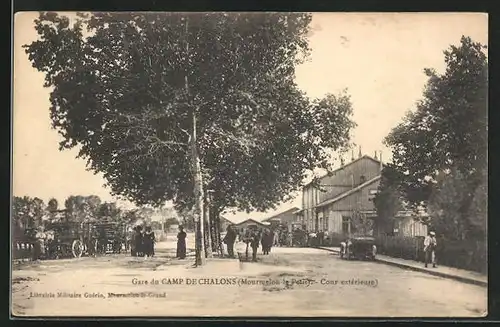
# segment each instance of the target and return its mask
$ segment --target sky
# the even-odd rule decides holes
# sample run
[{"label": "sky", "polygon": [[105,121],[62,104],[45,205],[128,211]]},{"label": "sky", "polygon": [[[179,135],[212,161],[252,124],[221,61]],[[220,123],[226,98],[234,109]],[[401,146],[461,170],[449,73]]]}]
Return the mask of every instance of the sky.
[{"label": "sky", "polygon": [[[311,98],[322,97],[328,93],[336,94],[345,89],[350,94],[354,112],[353,119],[357,124],[351,140],[360,147],[363,154],[374,156],[374,151],[382,151],[384,162],[390,161],[390,150],[383,145],[383,139],[401,120],[407,111],[412,110],[416,101],[420,98],[427,79],[423,72],[423,68],[433,68],[442,73],[445,67],[443,51],[453,44],[458,45],[462,35],[469,36],[475,41],[488,45],[488,14],[468,13],[313,13],[312,28],[309,43],[312,50],[310,60],[296,69],[296,82]],[[86,170],[86,160],[76,158],[77,150],[59,151],[58,144],[62,137],[51,127],[49,115],[49,90],[43,87],[43,75],[33,68],[22,48],[23,44],[31,43],[37,38],[33,22],[38,15],[35,11],[15,15],[14,38],[13,152],[13,196],[38,196],[46,202],[54,196],[61,204],[68,195],[99,195],[103,201],[117,201],[104,186],[105,181],[102,176]],[[226,213],[225,217],[236,223],[248,218],[261,220],[292,207],[301,207],[301,197],[299,192],[293,201],[279,205],[275,210],[262,213]],[[132,207],[130,203],[118,201],[123,207]],[[356,156],[360,148],[355,148]]]}]

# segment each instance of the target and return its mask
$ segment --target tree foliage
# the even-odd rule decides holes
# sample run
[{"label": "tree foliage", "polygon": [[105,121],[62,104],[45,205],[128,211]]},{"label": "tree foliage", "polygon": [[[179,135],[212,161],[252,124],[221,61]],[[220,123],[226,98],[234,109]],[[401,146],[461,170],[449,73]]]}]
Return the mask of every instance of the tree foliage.
[{"label": "tree foliage", "polygon": [[[193,182],[188,155],[189,131],[192,127],[191,110],[196,111],[198,136],[197,140],[205,186],[214,191],[213,203],[220,207],[234,207],[245,210],[272,208],[300,186],[306,171],[327,164],[328,153],[348,145],[350,129],[355,125],[350,119],[352,112],[349,96],[344,93],[311,101],[295,84],[295,67],[308,56],[307,35],[311,18],[307,13],[268,13],[264,14],[224,13],[185,14],[97,13],[79,17],[74,25],[67,17],[51,13],[42,13],[34,23],[40,39],[24,47],[34,68],[45,74],[45,87],[52,87],[50,112],[53,125],[64,138],[60,148],[81,147],[80,156],[87,159],[91,169],[103,174],[114,193],[122,195],[138,204],[159,204],[172,199],[178,208],[191,208],[193,204]],[[186,93],[186,79],[190,81]]]},{"label": "tree foliage", "polygon": [[393,233],[394,220],[398,212],[404,208],[402,195],[399,188],[401,179],[401,174],[390,165],[386,165],[382,171],[380,185],[379,183],[378,191],[373,200],[377,215],[376,222],[378,230],[385,233]]},{"label": "tree foliage", "polygon": [[431,218],[431,228],[435,229],[437,233],[453,240],[461,240],[469,238],[473,238],[480,239],[486,236],[487,203],[486,196],[486,175],[483,176],[484,182],[475,190],[475,194],[471,194],[466,178],[459,170],[454,169],[449,173],[440,175],[438,183],[434,189],[429,200],[429,211]]},{"label": "tree foliage", "polygon": [[398,180],[391,184],[397,186],[404,196],[414,208],[424,203],[428,206],[431,227],[446,237],[454,239],[463,239],[469,237],[484,237],[486,230],[487,162],[487,111],[488,65],[483,46],[467,37],[462,37],[459,46],[451,46],[445,53],[446,71],[441,75],[430,69],[424,70],[429,79],[425,89],[423,99],[417,103],[417,109],[406,116],[402,123],[392,130],[385,141],[393,150],[393,166],[398,172]]},{"label": "tree foliage", "polygon": [[45,210],[45,206],[43,200],[37,197],[32,198],[27,196],[21,197],[14,196],[12,201],[11,222],[14,228],[18,228],[22,229],[35,227],[41,223]]},{"label": "tree foliage", "polygon": [[83,221],[87,219],[96,219],[100,217],[101,200],[98,196],[94,195],[87,196],[75,195],[77,196],[71,195],[65,201],[65,209],[67,210],[68,218],[74,221]]},{"label": "tree foliage", "polygon": [[105,202],[100,205],[98,210],[98,214],[100,218],[104,218],[116,220],[119,220],[122,212],[115,202]]},{"label": "tree foliage", "polygon": [[193,214],[192,210],[187,209],[186,207],[178,212],[179,216],[179,221],[181,224],[185,229],[185,230],[190,231],[194,230],[195,224],[194,214]]},{"label": "tree foliage", "polygon": [[133,209],[125,211],[124,212],[122,217],[127,223],[134,224],[147,224],[151,223],[151,219],[154,213],[154,209],[145,207],[141,207],[139,208]]},{"label": "tree foliage", "polygon": [[416,110],[407,114],[402,123],[392,130],[385,140],[386,144],[392,147],[393,164],[402,173],[401,189],[411,204],[416,205],[429,199],[436,177],[440,172],[454,169],[460,172],[465,179],[467,186],[474,193],[479,184],[480,176],[487,165],[487,90],[488,86],[487,59],[483,51],[485,47],[467,37],[462,37],[459,46],[452,46],[444,52],[446,67],[444,74],[437,74],[433,69],[426,69],[425,72],[429,78],[422,99],[417,103]]},{"label": "tree foliage", "polygon": [[59,208],[59,204],[57,200],[58,199],[52,198],[48,201],[47,208],[47,210],[50,212],[57,211]]}]

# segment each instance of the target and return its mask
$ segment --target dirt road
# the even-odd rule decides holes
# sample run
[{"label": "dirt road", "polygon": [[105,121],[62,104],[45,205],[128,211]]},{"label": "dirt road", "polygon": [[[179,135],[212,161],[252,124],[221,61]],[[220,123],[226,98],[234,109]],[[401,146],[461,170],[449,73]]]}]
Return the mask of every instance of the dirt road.
[{"label": "dirt road", "polygon": [[487,305],[487,288],[480,287],[375,263],[343,260],[328,252],[314,249],[288,248],[274,248],[269,256],[259,255],[259,263],[241,263],[236,260],[214,259],[202,267],[192,268],[193,259],[175,260],[175,242],[171,239],[158,245],[156,258],[133,258],[124,254],[90,258],[45,261],[35,264],[16,265],[13,274],[13,313],[22,316],[344,316],[396,317],[407,316],[440,317],[480,316],[485,314]]}]

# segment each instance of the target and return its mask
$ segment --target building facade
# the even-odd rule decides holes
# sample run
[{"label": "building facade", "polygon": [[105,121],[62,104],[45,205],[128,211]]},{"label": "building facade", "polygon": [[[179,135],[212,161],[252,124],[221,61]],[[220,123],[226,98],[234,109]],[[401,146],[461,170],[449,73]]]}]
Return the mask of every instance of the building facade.
[{"label": "building facade", "polygon": [[[356,229],[354,217],[360,215],[368,219],[376,219],[376,210],[373,200],[378,191],[383,165],[381,161],[366,155],[361,156],[342,166],[328,175],[322,176],[316,186],[311,183],[304,185],[302,199],[302,210],[296,214],[298,219],[305,225],[308,231],[328,231],[329,233],[350,234]],[[400,212],[396,217],[395,231],[406,236],[418,236],[426,231],[426,226],[414,219],[410,213]]]}]

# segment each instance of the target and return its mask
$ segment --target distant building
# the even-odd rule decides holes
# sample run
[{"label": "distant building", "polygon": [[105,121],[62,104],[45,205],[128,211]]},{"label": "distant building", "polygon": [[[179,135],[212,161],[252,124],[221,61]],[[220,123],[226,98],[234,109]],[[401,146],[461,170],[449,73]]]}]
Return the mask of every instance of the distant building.
[{"label": "distant building", "polygon": [[266,228],[269,226],[253,219],[248,219],[236,224],[235,223],[235,228],[241,232],[243,232],[244,233],[249,227]]},{"label": "distant building", "polygon": [[261,221],[263,222],[267,222],[271,223],[274,222],[278,222],[284,224],[290,224],[296,222],[298,222],[298,215],[297,217],[296,212],[300,211],[300,209],[296,207],[291,208],[285,211],[274,215],[270,217],[263,220]]},{"label": "distant building", "polygon": [[[380,160],[360,153],[359,157],[346,164],[329,174],[319,178],[319,185],[308,184],[303,187],[302,202],[302,210],[296,212],[297,220],[302,222],[309,231],[325,231],[344,234],[350,234],[353,229],[353,214],[360,214],[367,218],[372,219],[377,217],[373,200],[378,191],[383,165]],[[409,236],[419,236],[426,231],[427,227],[418,220],[410,212],[402,211],[397,214],[394,229],[395,234]]]}]

